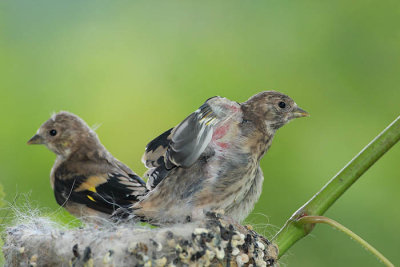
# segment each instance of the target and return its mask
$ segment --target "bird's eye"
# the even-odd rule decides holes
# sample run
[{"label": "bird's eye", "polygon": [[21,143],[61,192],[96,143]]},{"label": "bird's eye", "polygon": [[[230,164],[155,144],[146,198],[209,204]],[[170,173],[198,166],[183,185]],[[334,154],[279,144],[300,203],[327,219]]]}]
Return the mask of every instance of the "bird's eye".
[{"label": "bird's eye", "polygon": [[49,131],[49,133],[51,136],[55,136],[57,133],[58,132],[54,129],[53,129]]},{"label": "bird's eye", "polygon": [[278,106],[282,109],[284,109],[286,107],[286,103],[282,101],[281,100],[278,104]]}]

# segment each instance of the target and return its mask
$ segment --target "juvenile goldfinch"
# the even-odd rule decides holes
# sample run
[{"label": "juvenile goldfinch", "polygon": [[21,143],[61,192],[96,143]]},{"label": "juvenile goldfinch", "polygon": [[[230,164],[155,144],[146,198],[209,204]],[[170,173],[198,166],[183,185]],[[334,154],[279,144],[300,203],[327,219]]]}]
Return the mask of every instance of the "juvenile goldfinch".
[{"label": "juvenile goldfinch", "polygon": [[204,211],[214,210],[223,211],[227,215],[240,222],[251,212],[261,193],[264,176],[260,166],[260,161],[270,146],[276,131],[292,119],[307,116],[307,112],[302,109],[289,97],[281,93],[273,91],[266,91],[255,95],[242,104],[220,97],[214,97],[209,99],[197,110],[175,127],[167,131],[149,143],[142,160],[148,169],[147,174],[148,178],[147,187],[150,191],[144,198],[130,207],[133,215],[155,224],[171,223],[194,219],[203,217]]},{"label": "juvenile goldfinch", "polygon": [[35,135],[29,140],[27,144],[43,144],[57,155],[54,165],[51,171],[50,180],[57,203],[75,216],[79,217],[98,216],[108,218],[116,209],[125,207],[139,200],[147,191],[144,181],[125,165],[112,156],[100,142],[95,132],[79,117],[68,112],[62,112],[55,114],[40,127]]}]

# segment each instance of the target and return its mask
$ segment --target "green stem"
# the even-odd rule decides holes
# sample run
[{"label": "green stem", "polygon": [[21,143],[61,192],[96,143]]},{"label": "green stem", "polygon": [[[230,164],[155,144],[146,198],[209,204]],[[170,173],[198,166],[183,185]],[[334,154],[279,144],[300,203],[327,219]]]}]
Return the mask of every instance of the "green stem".
[{"label": "green stem", "polygon": [[301,226],[295,223],[300,218],[304,216],[315,215],[322,215],[343,193],[387,151],[400,140],[400,116],[394,121],[371,142],[357,155],[337,174],[316,194],[305,204],[301,208],[295,212],[275,236],[273,240],[279,249],[279,257],[283,255],[292,245],[305,236],[312,230],[313,226],[309,224]]},{"label": "green stem", "polygon": [[390,267],[394,267],[394,265],[383,255],[366,241],[356,234],[349,229],[337,222],[329,218],[322,216],[305,216],[296,221],[298,222],[297,223],[302,225],[305,224],[310,224],[323,223],[327,224],[351,237],[353,239],[360,244],[374,255],[382,262],[387,266]]}]

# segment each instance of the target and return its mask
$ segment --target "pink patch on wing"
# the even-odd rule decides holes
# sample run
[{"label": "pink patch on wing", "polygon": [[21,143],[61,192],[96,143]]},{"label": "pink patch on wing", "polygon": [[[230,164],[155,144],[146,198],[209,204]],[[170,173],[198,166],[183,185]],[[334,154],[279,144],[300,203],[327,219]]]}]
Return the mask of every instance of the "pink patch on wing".
[{"label": "pink patch on wing", "polygon": [[239,107],[235,105],[231,106],[230,105],[230,109],[235,112],[238,112],[239,111]]},{"label": "pink patch on wing", "polygon": [[228,143],[220,142],[216,142],[217,146],[221,147],[221,148],[225,149],[229,147],[229,144]]},{"label": "pink patch on wing", "polygon": [[226,125],[223,125],[217,128],[214,132],[212,138],[212,140],[216,140],[220,139],[225,136],[229,128],[229,124],[224,124]]}]

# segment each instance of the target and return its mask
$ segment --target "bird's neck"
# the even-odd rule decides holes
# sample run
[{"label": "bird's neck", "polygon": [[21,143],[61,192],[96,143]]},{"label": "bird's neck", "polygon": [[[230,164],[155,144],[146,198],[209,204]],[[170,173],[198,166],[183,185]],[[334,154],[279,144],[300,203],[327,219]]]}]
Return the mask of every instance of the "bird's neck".
[{"label": "bird's neck", "polygon": [[252,101],[249,100],[241,104],[242,114],[243,121],[249,121],[251,125],[255,132],[259,132],[262,135],[268,136],[272,136],[275,134],[276,130],[271,123],[269,123],[267,119],[269,111],[261,108],[257,104],[256,102]]},{"label": "bird's neck", "polygon": [[259,122],[252,120],[242,124],[240,128],[242,133],[244,142],[241,147],[246,147],[247,152],[251,154],[254,160],[259,161],[264,155],[269,148],[272,142],[273,138],[275,134],[275,130],[272,129],[268,129],[268,127],[260,127]]},{"label": "bird's neck", "polygon": [[70,147],[70,151],[68,154],[64,155],[64,158],[67,158],[75,160],[80,160],[84,161],[105,158],[107,158],[108,152],[102,144],[98,140],[90,138],[87,139],[75,144],[71,149]]},{"label": "bird's neck", "polygon": [[272,141],[274,137],[274,134],[269,134],[271,135],[263,135],[260,139],[259,145],[254,152],[254,156],[255,154],[257,156],[257,160],[260,161],[261,159],[265,154],[268,150],[271,145]]}]

